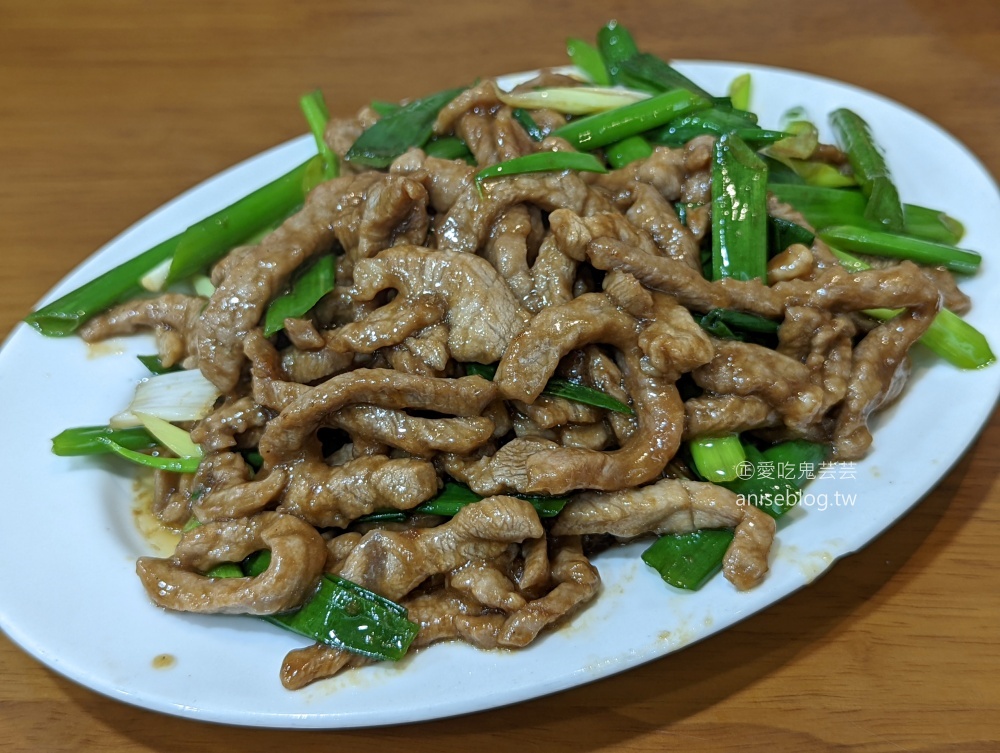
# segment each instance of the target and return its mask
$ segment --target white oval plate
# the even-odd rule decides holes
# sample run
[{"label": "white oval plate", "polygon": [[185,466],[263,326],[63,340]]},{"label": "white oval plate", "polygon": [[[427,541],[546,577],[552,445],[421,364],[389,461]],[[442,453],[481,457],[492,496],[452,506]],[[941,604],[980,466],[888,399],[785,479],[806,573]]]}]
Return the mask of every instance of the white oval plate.
[{"label": "white oval plate", "polygon": [[[935,485],[972,442],[988,418],[1000,391],[1000,366],[967,373],[920,354],[904,399],[875,420],[875,448],[863,462],[837,468],[832,478],[813,481],[805,503],[785,517],[774,548],[771,572],[762,586],[741,594],[719,576],[696,594],[669,589],[638,557],[643,547],[634,545],[598,556],[604,593],[566,626],[519,652],[480,651],[459,643],[432,646],[399,663],[367,667],[293,693],[282,688],[277,674],[285,652],[303,644],[299,638],[253,618],[171,614],[150,604],[134,572],[135,558],[152,551],[133,517],[133,476],[117,460],[55,457],[50,451],[50,438],[66,427],[103,423],[126,404],[144,370],[133,355],[152,352],[151,341],[142,337],[91,349],[77,339],[46,339],[20,324],[0,352],[0,394],[7,396],[3,453],[6,462],[5,541],[0,554],[0,626],[23,649],[59,673],[118,700],[166,713],[231,724],[276,727],[344,728],[418,721],[487,709],[562,690],[636,666],[719,631],[795,591],[885,530]],[[710,91],[723,92],[735,74],[753,74],[754,108],[765,127],[774,127],[785,110],[802,105],[819,125],[834,108],[848,106],[865,117],[886,149],[890,166],[906,202],[944,209],[967,225],[963,246],[989,253],[1000,234],[1000,198],[990,175],[962,145],[927,119],[889,100],[845,84],[798,73],[743,64],[690,62],[678,66]],[[178,231],[308,158],[314,148],[305,136],[263,154],[217,176],[161,208],[103,248],[59,284],[45,300],[51,300]],[[962,285],[975,301],[969,321],[1000,345],[1000,267],[987,259],[980,274]],[[158,655],[173,657],[169,667],[154,667]]]}]

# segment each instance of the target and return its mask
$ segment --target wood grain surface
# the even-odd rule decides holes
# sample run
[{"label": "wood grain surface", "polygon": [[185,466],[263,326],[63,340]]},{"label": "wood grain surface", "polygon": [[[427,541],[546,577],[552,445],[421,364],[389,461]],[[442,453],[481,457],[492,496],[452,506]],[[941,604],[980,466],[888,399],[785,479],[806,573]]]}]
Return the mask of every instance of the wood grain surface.
[{"label": "wood grain surface", "polygon": [[[304,131],[295,98],[308,88],[321,87],[337,113],[351,113],[372,97],[390,100],[434,91],[470,78],[563,63],[566,36],[590,37],[612,16],[636,31],[642,46],[667,57],[737,60],[793,68],[837,78],[889,96],[931,117],[969,146],[995,176],[1000,174],[1000,2],[918,0],[610,2],[412,2],[113,0],[5,0],[0,6],[0,335],[5,336],[51,286],[99,246],[165,201],[222,169]],[[230,728],[167,717],[110,701],[56,675],[0,636],[0,749],[14,751],[434,751],[717,751],[740,748],[779,751],[1000,751],[1000,571],[992,548],[1000,531],[1000,422],[994,417],[973,449],[910,515],[863,551],[839,563],[819,582],[726,632],[636,670],[548,698],[462,718],[376,730],[337,732],[265,731]],[[45,500],[3,500],[2,504],[45,504]],[[2,442],[12,441],[17,427],[7,427]]]}]

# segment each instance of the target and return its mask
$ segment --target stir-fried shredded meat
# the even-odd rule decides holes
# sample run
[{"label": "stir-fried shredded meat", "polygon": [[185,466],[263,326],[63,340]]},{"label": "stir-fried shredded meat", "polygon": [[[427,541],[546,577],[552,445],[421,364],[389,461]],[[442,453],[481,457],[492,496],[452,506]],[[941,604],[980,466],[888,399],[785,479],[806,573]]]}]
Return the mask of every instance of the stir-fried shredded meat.
[{"label": "stir-fried shredded meat", "polygon": [[[138,560],[137,572],[151,599],[159,605],[176,610],[209,613],[272,614],[300,606],[316,585],[326,563],[326,549],[323,539],[313,526],[294,516],[264,511],[255,516],[205,524],[184,534],[173,556],[165,559],[143,557]],[[213,566],[228,562],[236,562],[261,549],[271,550],[271,563],[263,573],[254,577],[232,578],[215,578],[205,575]]]},{"label": "stir-fried shredded meat", "polygon": [[704,528],[734,528],[735,537],[724,562],[724,574],[740,589],[750,588],[762,579],[768,568],[767,554],[776,528],[773,519],[752,505],[741,501],[736,494],[713,484],[683,480],[664,479],[654,484],[640,488],[608,493],[587,492],[577,495],[563,511],[552,530],[555,535],[574,535],[609,533],[623,537],[633,537],[648,533],[685,533]]},{"label": "stir-fried shredded meat", "polygon": [[[775,523],[769,515],[721,486],[694,481],[680,442],[737,433],[763,446],[777,438],[803,438],[829,444],[833,460],[859,460],[873,443],[868,418],[898,395],[910,372],[908,349],[924,334],[942,305],[963,312],[970,304],[947,271],[874,258],[868,271],[849,272],[821,241],[772,250],[766,280],[708,279],[702,269],[711,214],[713,136],[699,136],[680,148],[657,146],[648,157],[603,174],[559,171],[509,175],[476,183],[477,169],[523,155],[573,150],[568,142],[550,134],[567,120],[552,110],[532,111],[543,140],[502,100],[492,79],[465,90],[439,112],[432,132],[464,141],[476,166],[410,148],[382,171],[344,160],[342,176],[315,187],[301,209],[258,242],[235,248],[210,271],[216,291],[208,298],[170,292],[115,306],[80,329],[88,342],[147,329],[155,335],[163,365],[197,369],[223,393],[212,413],[187,428],[204,455],[195,475],[156,472],[154,513],[177,529],[195,518],[172,557],[139,559],[139,577],[156,604],[187,611],[270,614],[299,607],[311,595],[325,570],[402,604],[420,627],[414,646],[459,639],[483,648],[520,647],[585,606],[600,590],[600,574],[584,552],[586,536],[616,540],[721,527],[735,532],[723,563],[724,576],[741,590],[756,586],[767,573]],[[281,333],[265,336],[261,323],[272,300],[288,290],[311,258],[336,255],[336,285],[311,309],[285,319]],[[280,674],[290,689],[370,661],[341,649],[318,645],[289,653]],[[772,321],[777,333],[741,341],[708,333],[700,317],[719,308]],[[341,158],[378,115],[367,107],[355,117],[330,121],[325,140]],[[263,549],[271,550],[271,565],[258,577],[214,578],[207,573]],[[451,510],[422,506],[457,481],[484,499]],[[531,501],[507,495],[565,497],[565,507],[553,519],[541,518]],[[810,228],[795,208],[769,197],[770,215]],[[579,82],[548,71],[518,90]],[[863,314],[870,309],[899,309],[896,317],[880,322]],[[830,147],[816,151],[841,166],[845,155]]]}]

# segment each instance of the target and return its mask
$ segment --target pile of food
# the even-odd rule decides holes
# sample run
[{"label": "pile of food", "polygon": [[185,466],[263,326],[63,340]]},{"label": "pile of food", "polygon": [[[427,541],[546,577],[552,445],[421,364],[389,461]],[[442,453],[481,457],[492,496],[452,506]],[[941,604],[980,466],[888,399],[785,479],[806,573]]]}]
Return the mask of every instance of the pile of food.
[{"label": "pile of food", "polygon": [[[845,109],[832,115],[840,147],[819,143],[815,126],[799,119],[776,131],[760,128],[746,101],[747,80],[735,82],[729,97],[714,97],[635,45],[625,29],[612,24],[600,31],[597,47],[570,40],[577,73],[544,72],[507,92],[492,79],[403,104],[373,103],[351,119],[331,119],[315,93],[302,101],[320,153],[288,175],[27,318],[46,335],[77,333],[90,342],[141,331],[153,331],[159,351],[131,406],[106,426],[67,431],[54,442],[58,453],[112,452],[154,469],[156,516],[183,533],[172,557],[141,557],[136,570],[151,599],[168,610],[259,615],[316,641],[286,657],[281,682],[293,689],[365,662],[399,658],[409,648],[456,638],[484,648],[521,648],[595,599],[602,583],[590,556],[619,542],[649,537],[645,560],[675,587],[696,588],[719,569],[737,589],[751,589],[765,577],[775,526],[815,466],[863,458],[872,441],[867,419],[903,391],[909,369],[908,351],[919,340],[960,367],[980,367],[993,359],[983,337],[956,316],[969,307],[951,275],[975,271],[979,255],[955,248],[962,226],[942,213],[902,204],[871,134],[860,117]],[[778,461],[796,469],[779,479],[761,470]]]}]

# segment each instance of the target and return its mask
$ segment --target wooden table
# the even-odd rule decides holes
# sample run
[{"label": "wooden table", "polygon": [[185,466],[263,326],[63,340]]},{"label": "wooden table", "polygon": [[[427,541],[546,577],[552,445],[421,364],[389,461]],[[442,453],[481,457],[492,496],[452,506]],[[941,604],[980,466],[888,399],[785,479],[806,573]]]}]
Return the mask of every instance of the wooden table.
[{"label": "wooden table", "polygon": [[[0,7],[0,214],[3,231],[0,332],[5,335],[52,284],[120,230],[199,180],[304,131],[294,99],[307,88],[323,87],[334,111],[350,114],[371,97],[391,100],[455,84],[456,70],[487,75],[562,63],[566,36],[589,38],[611,14],[636,31],[643,46],[664,56],[739,60],[801,69],[868,87],[926,114],[966,143],[996,176],[1000,173],[1000,5],[994,0],[942,3],[937,0],[845,0],[835,3],[688,0],[684,3],[508,2],[484,4],[389,2],[176,2],[9,0]],[[0,749],[42,751],[444,750],[721,750],[740,746],[773,750],[1000,751],[1000,573],[991,548],[1000,523],[999,420],[994,417],[977,444],[920,506],[886,534],[807,589],[723,634],[634,671],[531,703],[451,720],[371,731],[314,733],[233,729],[162,716],[105,699],[50,672],[0,637]]]}]

